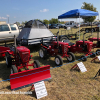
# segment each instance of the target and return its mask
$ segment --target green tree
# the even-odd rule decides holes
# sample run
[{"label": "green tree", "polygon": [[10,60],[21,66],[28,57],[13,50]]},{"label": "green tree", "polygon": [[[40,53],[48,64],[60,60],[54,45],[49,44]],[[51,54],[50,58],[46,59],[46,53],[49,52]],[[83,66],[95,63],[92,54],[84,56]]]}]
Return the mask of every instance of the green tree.
[{"label": "green tree", "polygon": [[44,25],[45,24],[49,24],[49,22],[46,18],[45,20],[43,20]]},{"label": "green tree", "polygon": [[52,24],[57,24],[58,23],[58,19],[52,18],[53,19],[49,20],[49,23]]},{"label": "green tree", "polygon": [[14,23],[18,25],[16,26],[20,26],[20,22],[16,22]]},{"label": "green tree", "polygon": [[[96,8],[92,5],[94,4],[84,2],[81,8],[81,9],[85,9],[97,12]],[[96,18],[96,16],[92,16],[91,17],[81,18],[85,21],[83,22],[93,22]]]}]

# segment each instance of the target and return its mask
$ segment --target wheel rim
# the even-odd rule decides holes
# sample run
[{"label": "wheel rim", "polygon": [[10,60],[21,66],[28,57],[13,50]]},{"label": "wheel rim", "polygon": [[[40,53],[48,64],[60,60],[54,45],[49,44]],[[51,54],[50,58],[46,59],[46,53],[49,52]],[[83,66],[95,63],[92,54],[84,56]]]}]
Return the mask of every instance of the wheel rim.
[{"label": "wheel rim", "polygon": [[97,55],[100,55],[100,51],[97,51]]},{"label": "wheel rim", "polygon": [[8,66],[8,60],[6,56],[6,63]]},{"label": "wheel rim", "polygon": [[34,68],[37,68],[36,64],[34,62]]},{"label": "wheel rim", "polygon": [[43,58],[44,56],[43,50],[39,50],[41,51],[38,53],[40,53],[40,57]]},{"label": "wheel rim", "polygon": [[55,61],[58,66],[60,63],[60,62],[59,58],[56,58]]},{"label": "wheel rim", "polygon": [[64,39],[60,42],[65,42],[63,41],[67,39]]},{"label": "wheel rim", "polygon": [[70,54],[69,57],[66,58],[70,61],[72,61],[72,56]]},{"label": "wheel rim", "polygon": [[81,59],[84,60],[87,58],[83,56]]}]

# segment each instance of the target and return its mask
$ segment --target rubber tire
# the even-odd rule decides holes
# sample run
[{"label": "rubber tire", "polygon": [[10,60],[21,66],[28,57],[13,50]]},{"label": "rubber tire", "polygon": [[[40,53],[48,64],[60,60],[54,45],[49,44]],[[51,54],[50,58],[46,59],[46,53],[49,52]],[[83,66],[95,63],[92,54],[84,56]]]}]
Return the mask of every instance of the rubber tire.
[{"label": "rubber tire", "polygon": [[[63,61],[61,56],[59,55],[58,54],[55,58],[55,62],[57,66],[62,65],[63,65]],[[56,59],[60,60],[59,61],[59,64],[56,63]]]},{"label": "rubber tire", "polygon": [[72,60],[69,60],[67,56],[68,63],[69,62],[75,61],[75,56],[72,52],[68,52],[67,55],[70,55],[72,58]]},{"label": "rubber tire", "polygon": [[81,56],[81,60],[83,61],[87,61],[87,60],[86,56],[82,55],[84,56]]},{"label": "rubber tire", "polygon": [[[10,68],[12,64],[12,59],[9,55],[7,58],[6,56],[6,60],[7,68]],[[8,62],[8,63],[7,64],[7,62]]]},{"label": "rubber tire", "polygon": [[89,29],[86,29],[85,32],[88,33],[89,33]]},{"label": "rubber tire", "polygon": [[67,29],[66,25],[65,27],[64,25],[64,29]]},{"label": "rubber tire", "polygon": [[[39,55],[41,59],[42,58],[42,59],[47,57],[47,50],[45,48],[41,47],[39,51]],[[43,54],[43,55],[41,58],[40,50],[42,50]]]},{"label": "rubber tire", "polygon": [[68,38],[64,36],[59,39],[61,40],[59,41],[64,42],[64,40],[68,40]]},{"label": "rubber tire", "polygon": [[12,69],[13,73],[18,73],[17,67],[14,65],[12,65]]},{"label": "rubber tire", "polygon": [[39,68],[40,66],[40,64],[38,60],[35,60],[34,63],[33,67],[35,68]]},{"label": "rubber tire", "polygon": [[91,54],[90,57],[96,57],[96,53],[92,52],[92,56]]},{"label": "rubber tire", "polygon": [[100,55],[100,49],[97,49],[96,51],[96,55]]}]

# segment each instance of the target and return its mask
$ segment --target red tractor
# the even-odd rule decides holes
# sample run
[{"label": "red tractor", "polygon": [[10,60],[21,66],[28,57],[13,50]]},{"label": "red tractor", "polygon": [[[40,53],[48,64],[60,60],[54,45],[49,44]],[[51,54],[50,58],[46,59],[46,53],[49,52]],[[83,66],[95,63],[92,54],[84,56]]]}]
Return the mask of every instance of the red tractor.
[{"label": "red tractor", "polygon": [[[99,30],[97,33],[97,39],[96,37],[90,38],[87,39],[91,41],[91,42],[95,41],[97,42],[93,43],[93,48],[100,48],[100,41],[99,34]],[[100,55],[100,49],[97,49],[96,52],[97,55]]]},{"label": "red tractor", "polygon": [[28,70],[28,66],[34,66],[32,67],[36,68],[40,67],[40,65],[38,61],[39,60],[34,61],[34,63],[30,64],[29,63],[29,62],[31,58],[30,54],[30,50],[27,48],[23,46],[17,46],[16,48],[14,47],[10,48],[10,50],[7,50],[6,55],[6,61],[7,67],[13,67],[11,68],[14,74],[15,73],[22,71],[21,70],[21,68],[26,68],[24,69]]},{"label": "red tractor", "polygon": [[46,58],[48,54],[51,56],[55,56],[55,61],[56,65],[62,65],[63,63],[63,62],[62,58],[65,57],[66,57],[69,62],[71,62],[75,60],[75,57],[73,53],[72,52],[68,52],[69,47],[70,47],[68,43],[58,41],[58,35],[57,37],[57,41],[53,41],[53,40],[49,43],[43,43],[42,41],[42,46],[39,51],[39,56],[42,58]]},{"label": "red tractor", "polygon": [[93,42],[84,40],[84,35],[87,33],[84,33],[83,36],[83,40],[76,41],[76,44],[71,43],[69,40],[67,40],[63,41],[69,43],[70,49],[69,47],[69,52],[77,53],[75,52],[80,53],[85,53],[85,55],[81,56],[82,61],[86,61],[87,60],[86,56],[91,55],[93,57],[97,56],[93,53],[91,53],[92,45],[93,47]]}]

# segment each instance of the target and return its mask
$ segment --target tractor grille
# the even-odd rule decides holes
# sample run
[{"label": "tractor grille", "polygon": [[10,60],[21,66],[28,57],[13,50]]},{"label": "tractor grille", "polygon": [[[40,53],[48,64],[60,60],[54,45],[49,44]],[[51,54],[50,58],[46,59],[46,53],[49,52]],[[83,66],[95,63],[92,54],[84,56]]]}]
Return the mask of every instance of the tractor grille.
[{"label": "tractor grille", "polygon": [[29,61],[29,53],[23,53],[23,62],[25,62]]},{"label": "tractor grille", "polygon": [[64,49],[64,53],[66,53],[68,48],[65,44]]}]

